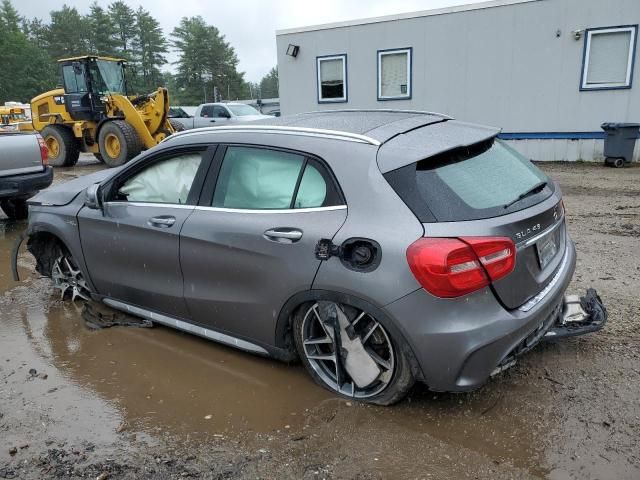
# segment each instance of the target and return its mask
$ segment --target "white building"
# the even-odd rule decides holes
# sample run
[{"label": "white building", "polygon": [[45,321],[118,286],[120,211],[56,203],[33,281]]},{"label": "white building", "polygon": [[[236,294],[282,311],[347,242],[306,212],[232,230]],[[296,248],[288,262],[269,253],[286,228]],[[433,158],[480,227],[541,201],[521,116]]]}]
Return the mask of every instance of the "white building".
[{"label": "white building", "polygon": [[277,31],[278,63],[281,111],[283,115],[316,110],[385,108],[442,112],[462,120],[498,126],[503,129],[503,137],[512,141],[519,150],[536,160],[602,160],[602,122],[640,122],[640,84],[634,78],[638,24],[640,20],[640,0],[495,0],[442,9]]}]

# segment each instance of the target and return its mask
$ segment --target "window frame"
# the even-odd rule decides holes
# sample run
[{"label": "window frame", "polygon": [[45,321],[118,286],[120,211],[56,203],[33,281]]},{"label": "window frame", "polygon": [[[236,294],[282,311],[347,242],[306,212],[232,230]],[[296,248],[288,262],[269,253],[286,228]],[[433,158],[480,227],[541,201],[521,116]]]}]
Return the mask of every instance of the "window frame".
[{"label": "window frame", "polygon": [[[333,171],[325,160],[315,155],[293,149],[261,144],[239,143],[232,143],[220,144],[216,151],[210,168],[205,180],[197,207],[201,209],[249,214],[256,213],[298,213],[342,209],[347,208],[345,197],[340,185]],[[298,155],[303,156],[303,163],[298,177],[290,206],[295,205],[298,189],[307,165],[312,162],[321,167],[323,171],[319,172],[327,182],[327,191],[332,188],[337,198],[338,205],[317,207],[277,209],[243,209],[212,206],[218,179],[228,147],[256,148]]]},{"label": "window frame", "polygon": [[[217,144],[195,144],[166,149],[141,158],[137,161],[130,163],[117,175],[110,179],[101,187],[103,203],[117,203],[128,204],[132,206],[139,205],[149,206],[154,205],[160,205],[170,208],[175,207],[180,208],[196,206],[202,194],[203,187],[214,156],[217,149]],[[116,198],[119,188],[129,179],[148,167],[168,159],[181,155],[196,152],[202,154],[202,160],[193,182],[187,202],[183,204],[175,203],[150,202],[121,200]]]},{"label": "window frame", "polygon": [[[633,25],[628,25],[608,27],[600,27],[585,29],[583,48],[583,55],[580,86],[580,91],[618,90],[621,89],[631,89],[633,81],[633,74],[635,63],[635,57],[637,41],[638,24]],[[629,55],[627,62],[627,72],[626,81],[622,84],[618,83],[598,84],[591,84],[587,83],[588,79],[589,61],[592,35],[622,32],[631,32]]]},{"label": "window frame", "polygon": [[[377,101],[402,100],[410,100],[412,97],[412,80],[413,58],[413,47],[405,47],[399,48],[377,50]],[[407,72],[408,86],[406,95],[394,96],[382,96],[382,57],[386,55],[395,54],[399,53],[407,53]]]},{"label": "window frame", "polygon": [[[348,80],[347,57],[347,53],[337,54],[318,56],[316,58],[316,77],[317,97],[317,101],[319,104],[330,103],[348,103]],[[321,70],[320,66],[322,61],[338,60],[337,59],[342,60],[342,64],[344,92],[343,96],[339,98],[322,98],[321,79]]]}]

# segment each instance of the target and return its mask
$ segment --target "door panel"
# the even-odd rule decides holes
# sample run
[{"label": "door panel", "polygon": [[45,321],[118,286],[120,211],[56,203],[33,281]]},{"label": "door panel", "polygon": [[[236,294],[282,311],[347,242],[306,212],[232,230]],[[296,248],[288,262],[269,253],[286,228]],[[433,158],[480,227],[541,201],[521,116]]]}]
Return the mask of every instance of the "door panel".
[{"label": "door panel", "polygon": [[315,255],[315,245],[321,238],[332,238],[344,222],[348,213],[345,206],[295,210],[261,212],[234,210],[220,208],[198,207],[186,221],[181,234],[181,264],[184,277],[184,295],[193,321],[240,336],[250,337],[267,344],[273,344],[275,325],[281,308],[292,295],[310,288],[319,265]]},{"label": "door panel", "polygon": [[99,210],[83,208],[78,215],[80,233],[85,260],[94,285],[100,294],[149,309],[182,318],[189,318],[183,297],[183,283],[179,260],[179,232],[194,206],[185,206],[132,204],[125,202],[113,202],[104,204],[104,214]]}]

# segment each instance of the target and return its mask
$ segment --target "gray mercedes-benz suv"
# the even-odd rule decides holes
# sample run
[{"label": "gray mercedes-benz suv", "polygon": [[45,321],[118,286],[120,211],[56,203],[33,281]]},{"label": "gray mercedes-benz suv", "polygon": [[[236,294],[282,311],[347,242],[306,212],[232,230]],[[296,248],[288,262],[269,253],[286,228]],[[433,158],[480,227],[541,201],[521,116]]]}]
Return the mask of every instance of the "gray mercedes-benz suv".
[{"label": "gray mercedes-benz suv", "polygon": [[122,167],[86,176],[39,193],[30,203],[28,247],[37,260],[38,271],[51,277],[62,293],[97,300],[117,309],[251,352],[291,361],[298,356],[317,383],[339,394],[385,405],[401,399],[417,379],[436,391],[464,391],[478,387],[544,338],[580,334],[602,328],[607,312],[592,289],[582,299],[564,297],[575,266],[576,250],[567,232],[560,188],[534,165],[496,138],[498,129],[463,123],[439,114],[396,111],[337,111],[295,115],[248,125],[211,128],[176,134]]}]

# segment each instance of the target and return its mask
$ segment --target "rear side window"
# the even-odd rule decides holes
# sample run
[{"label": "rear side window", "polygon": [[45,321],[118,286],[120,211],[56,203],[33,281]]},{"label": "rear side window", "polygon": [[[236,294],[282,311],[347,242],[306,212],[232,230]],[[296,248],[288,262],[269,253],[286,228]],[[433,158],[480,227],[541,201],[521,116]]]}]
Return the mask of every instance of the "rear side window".
[{"label": "rear side window", "polygon": [[[527,159],[501,141],[492,139],[475,145],[451,150],[385,174],[387,180],[398,194],[422,222],[474,220],[499,216],[529,207],[547,198],[553,191],[552,182],[534,165]],[[532,190],[535,190],[519,200],[516,199]]]},{"label": "rear side window", "polygon": [[303,155],[264,148],[233,146],[227,148],[219,174],[211,206],[225,208],[259,210],[269,209],[273,210],[299,208],[312,208],[337,205],[342,204],[341,199],[331,177],[323,166],[316,160],[307,158]]}]

